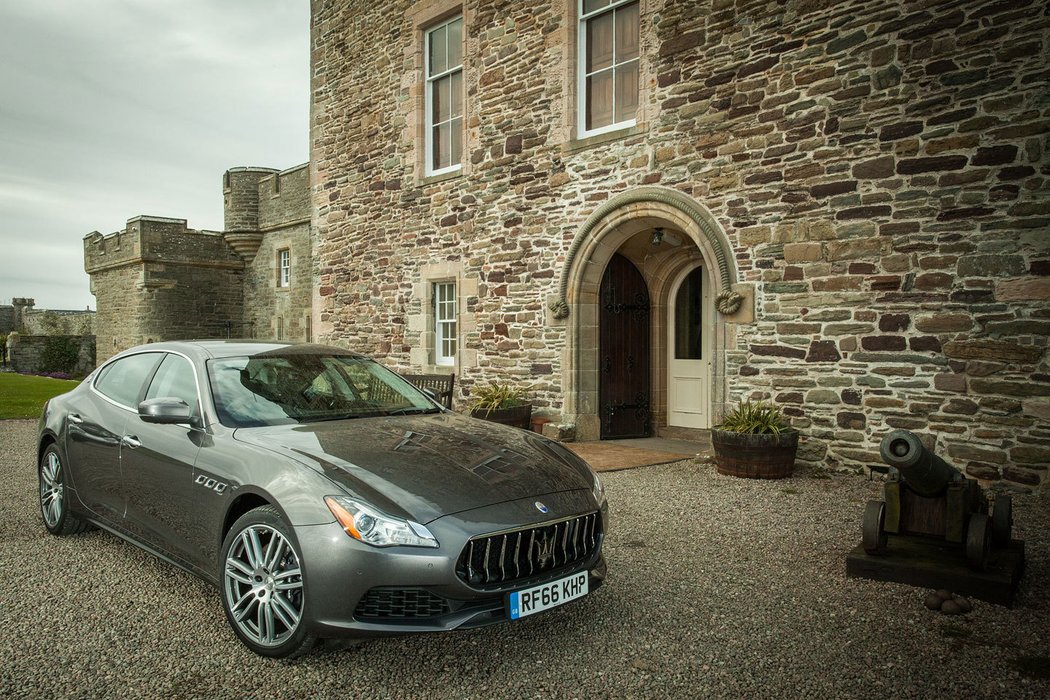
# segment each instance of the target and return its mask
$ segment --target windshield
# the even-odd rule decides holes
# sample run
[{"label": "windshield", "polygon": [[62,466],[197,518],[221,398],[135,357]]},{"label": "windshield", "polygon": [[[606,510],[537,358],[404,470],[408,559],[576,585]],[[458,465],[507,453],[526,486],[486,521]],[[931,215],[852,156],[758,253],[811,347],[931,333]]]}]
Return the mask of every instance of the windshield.
[{"label": "windshield", "polygon": [[256,427],[373,416],[436,413],[441,410],[420,391],[398,375],[372,360],[360,357],[301,353],[274,354],[267,353],[248,357],[224,358],[207,362],[216,411],[221,423],[229,427]]}]

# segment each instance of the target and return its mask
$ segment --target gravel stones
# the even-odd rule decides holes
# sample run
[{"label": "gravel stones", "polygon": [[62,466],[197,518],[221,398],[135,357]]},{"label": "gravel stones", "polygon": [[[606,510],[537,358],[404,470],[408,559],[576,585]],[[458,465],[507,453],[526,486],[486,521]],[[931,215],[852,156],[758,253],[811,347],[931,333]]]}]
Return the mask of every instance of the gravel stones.
[{"label": "gravel stones", "polygon": [[1050,513],[1047,496],[1015,495],[1015,536],[1026,539],[1027,568],[1013,609],[983,603],[966,617],[917,615],[916,604],[927,592],[904,585],[845,578],[845,556],[859,541],[863,504],[879,492],[880,482],[846,474],[818,479],[803,469],[787,480],[763,482],[719,476],[710,464],[678,463],[603,474],[611,505],[613,523],[606,542],[608,584],[579,602],[515,623],[456,633],[380,639],[356,648],[315,653],[290,663],[259,658],[239,644],[224,619],[216,588],[98,530],[67,538],[48,536],[39,520],[34,465],[35,423],[0,420],[0,568],[4,573],[0,596],[0,698],[271,698],[340,697],[350,693],[370,698],[503,698],[894,697],[988,697],[1041,698],[1050,696],[1050,679],[1039,676],[1039,662],[1050,657]]}]

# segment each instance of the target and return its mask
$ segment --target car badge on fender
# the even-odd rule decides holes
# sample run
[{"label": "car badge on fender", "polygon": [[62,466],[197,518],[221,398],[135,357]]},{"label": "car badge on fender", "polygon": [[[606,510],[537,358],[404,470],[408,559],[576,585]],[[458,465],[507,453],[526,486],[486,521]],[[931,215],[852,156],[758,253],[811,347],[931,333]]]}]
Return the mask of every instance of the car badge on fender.
[{"label": "car badge on fender", "polygon": [[549,508],[541,502],[536,501],[534,505],[541,513],[545,514],[549,512]]}]

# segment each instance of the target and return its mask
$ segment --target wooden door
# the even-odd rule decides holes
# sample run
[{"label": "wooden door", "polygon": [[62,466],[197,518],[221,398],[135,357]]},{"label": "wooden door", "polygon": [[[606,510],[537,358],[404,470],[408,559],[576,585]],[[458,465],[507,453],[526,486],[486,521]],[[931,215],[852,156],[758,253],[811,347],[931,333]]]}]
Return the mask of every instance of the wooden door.
[{"label": "wooden door", "polygon": [[708,332],[710,325],[709,285],[704,267],[698,266],[685,273],[672,288],[669,300],[668,417],[668,425],[692,428],[710,428],[710,420],[708,408],[711,367]]},{"label": "wooden door", "polygon": [[600,438],[605,439],[647,437],[651,434],[650,391],[650,308],[648,291],[641,272],[626,258],[616,253],[609,262],[602,279],[599,302],[600,368],[599,390],[601,429]]}]

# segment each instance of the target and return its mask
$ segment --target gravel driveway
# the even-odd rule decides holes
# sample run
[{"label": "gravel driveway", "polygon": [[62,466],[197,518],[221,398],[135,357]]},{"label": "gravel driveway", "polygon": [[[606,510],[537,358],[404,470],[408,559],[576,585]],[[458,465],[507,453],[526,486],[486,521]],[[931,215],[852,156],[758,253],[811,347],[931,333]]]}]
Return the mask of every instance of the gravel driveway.
[{"label": "gravel driveway", "polygon": [[511,624],[469,632],[390,639],[286,662],[263,660],[242,647],[225,623],[216,589],[101,531],[62,539],[46,535],[37,511],[33,422],[0,420],[0,572],[0,697],[477,698],[920,697],[1050,697],[1050,498],[1015,496],[1016,535],[1027,539],[1028,566],[1017,606],[1012,610],[978,601],[968,617],[945,617],[922,608],[926,590],[845,578],[845,555],[858,541],[863,502],[878,495],[879,483],[861,477],[800,475],[780,482],[755,482],[716,475],[713,467],[686,462],[605,474],[614,523],[606,544],[610,578],[606,586],[577,604]]}]

